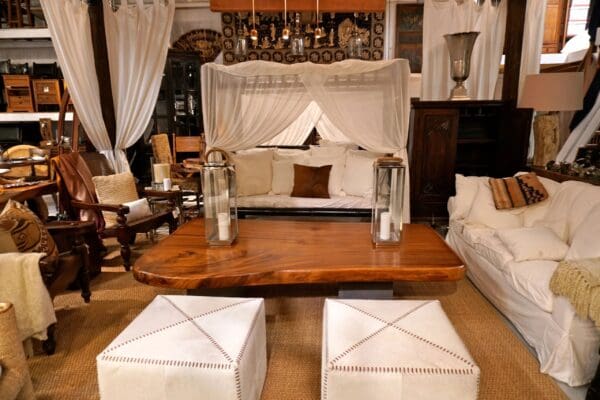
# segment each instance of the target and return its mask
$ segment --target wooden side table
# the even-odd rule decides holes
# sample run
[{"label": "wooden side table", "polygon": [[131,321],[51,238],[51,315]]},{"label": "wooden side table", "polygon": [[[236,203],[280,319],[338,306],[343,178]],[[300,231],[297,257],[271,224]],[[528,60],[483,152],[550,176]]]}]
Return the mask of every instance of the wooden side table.
[{"label": "wooden side table", "polygon": [[31,89],[31,81],[29,75],[3,75],[5,98],[7,102],[7,112],[34,112],[34,104]]},{"label": "wooden side table", "polygon": [[59,108],[61,104],[61,95],[59,81],[58,79],[33,79],[33,91],[36,111],[42,111],[39,106],[54,106]]}]

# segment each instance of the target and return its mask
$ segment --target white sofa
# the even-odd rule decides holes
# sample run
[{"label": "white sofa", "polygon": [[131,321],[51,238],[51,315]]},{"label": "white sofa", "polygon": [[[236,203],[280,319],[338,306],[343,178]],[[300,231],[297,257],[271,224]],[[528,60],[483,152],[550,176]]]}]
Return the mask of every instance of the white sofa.
[{"label": "white sofa", "polygon": [[467,265],[467,276],[490,301],[510,320],[525,339],[536,351],[541,371],[574,387],[590,382],[596,370],[599,359],[600,334],[591,321],[577,316],[573,307],[566,298],[554,296],[549,288],[550,279],[560,260],[594,257],[600,257],[600,187],[573,181],[559,183],[540,177],[550,197],[538,204],[518,209],[501,211],[495,209],[487,177],[464,177],[457,175],[457,195],[449,200],[450,227],[446,240]]},{"label": "white sofa", "polygon": [[[349,145],[329,143],[318,146],[310,146],[309,150],[289,149],[259,148],[237,152],[232,158],[236,169],[238,195],[237,200],[238,208],[246,211],[266,209],[274,211],[283,209],[367,211],[371,208],[372,169],[373,161],[381,155],[357,149]],[[294,184],[294,164],[314,166],[332,165],[328,189],[330,198],[290,197]]]}]

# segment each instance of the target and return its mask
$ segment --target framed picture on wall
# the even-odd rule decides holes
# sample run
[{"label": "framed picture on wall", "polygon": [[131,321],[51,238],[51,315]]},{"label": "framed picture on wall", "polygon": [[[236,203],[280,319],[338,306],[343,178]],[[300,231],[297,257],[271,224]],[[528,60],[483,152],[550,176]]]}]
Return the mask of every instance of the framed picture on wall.
[{"label": "framed picture on wall", "polygon": [[395,57],[408,59],[410,64],[411,72],[420,74],[422,65],[423,22],[423,4],[398,4],[396,11],[396,29],[395,52]]}]

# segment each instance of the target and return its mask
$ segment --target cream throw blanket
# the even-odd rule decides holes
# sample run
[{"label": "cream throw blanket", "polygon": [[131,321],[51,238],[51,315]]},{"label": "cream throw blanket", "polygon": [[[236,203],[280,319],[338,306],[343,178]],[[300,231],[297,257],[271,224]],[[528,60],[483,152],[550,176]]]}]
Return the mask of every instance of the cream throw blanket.
[{"label": "cream throw blanket", "polygon": [[14,305],[19,333],[21,341],[31,337],[41,340],[47,340],[47,327],[57,321],[50,296],[43,282],[39,266],[39,260],[45,253],[2,253],[0,257],[0,301],[9,302]]},{"label": "cream throw blanket", "polygon": [[588,259],[565,261],[560,262],[552,277],[550,284],[550,288],[554,294],[567,297],[573,305],[577,314],[582,318],[590,318],[600,329],[600,258],[592,258]]}]

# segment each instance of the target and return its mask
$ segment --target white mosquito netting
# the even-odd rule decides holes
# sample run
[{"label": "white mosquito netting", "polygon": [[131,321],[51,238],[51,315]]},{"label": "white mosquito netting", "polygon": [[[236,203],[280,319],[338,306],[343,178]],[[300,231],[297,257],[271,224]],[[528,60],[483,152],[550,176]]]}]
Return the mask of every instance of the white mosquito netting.
[{"label": "white mosquito netting", "polygon": [[273,62],[253,61],[227,66],[210,63],[202,66],[202,97],[205,137],[208,148],[217,147],[230,151],[248,149],[265,143],[284,144],[301,144],[315,125],[323,139],[352,142],[370,151],[396,154],[404,160],[407,166],[404,210],[408,211],[408,182],[407,143],[410,109],[409,82],[410,70],[408,61],[404,59],[395,60],[374,62],[370,61],[348,60],[328,65],[305,63],[287,65]]}]

